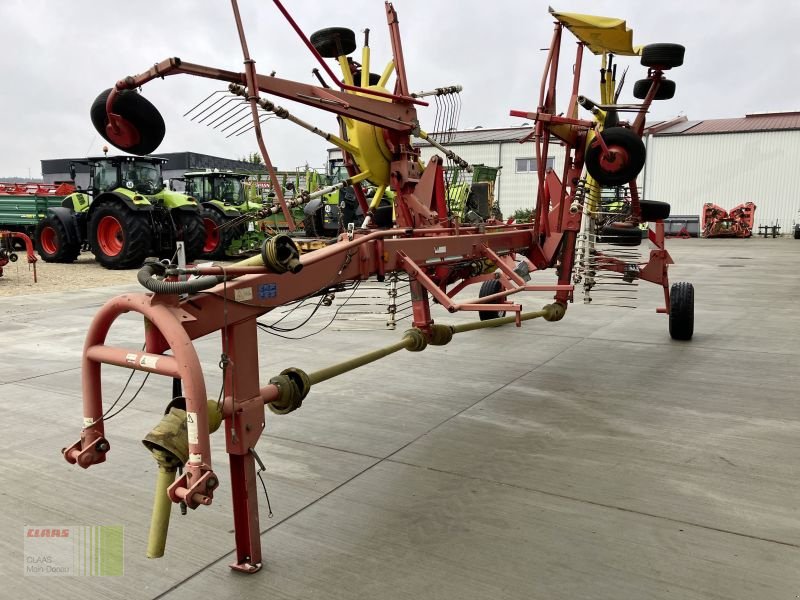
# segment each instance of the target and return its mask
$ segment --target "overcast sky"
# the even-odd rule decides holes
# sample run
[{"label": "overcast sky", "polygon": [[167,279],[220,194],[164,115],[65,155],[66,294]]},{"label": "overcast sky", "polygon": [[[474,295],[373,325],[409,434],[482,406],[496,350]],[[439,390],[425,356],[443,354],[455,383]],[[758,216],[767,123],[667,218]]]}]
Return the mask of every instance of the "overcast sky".
[{"label": "overcast sky", "polygon": [[[88,110],[96,95],[122,77],[139,72],[167,57],[241,71],[241,54],[229,3],[223,0],[69,0],[1,0],[0,7],[2,70],[0,102],[0,176],[40,176],[40,159],[99,154],[104,143],[90,124]],[[604,0],[551,1],[556,9],[625,18],[634,32],[634,44],[677,42],[686,45],[685,65],[668,74],[678,85],[675,99],[657,103],[651,118],[661,119],[683,114],[692,119],[736,117],[747,113],[800,110],[798,70],[800,47],[796,31],[800,16],[800,2],[783,0],[771,2]],[[553,29],[546,2],[515,0],[396,0],[410,88],[418,90],[457,83],[463,85],[460,128],[518,126],[523,121],[508,116],[509,109],[534,109],[544,56]],[[167,135],[158,152],[191,151],[236,158],[257,149],[252,133],[229,139],[206,127],[189,122],[182,114],[221,84],[182,75],[149,83],[143,93],[161,110],[167,125]],[[311,83],[314,60],[269,0],[240,0],[251,52],[262,74],[274,70],[283,77]],[[327,26],[346,26],[358,32],[369,26],[374,71],[380,71],[390,57],[383,2],[379,0],[326,1],[283,0],[307,34]],[[279,169],[323,165],[327,143],[290,123],[272,119],[265,124],[265,135],[272,160]],[[331,132],[337,127],[332,115],[277,99],[296,114]],[[631,101],[632,82],[644,75],[645,69],[629,58],[631,69],[624,101]],[[586,83],[595,83],[597,63],[590,55],[583,61]],[[433,107],[419,110],[423,128],[433,127]],[[573,56],[571,34],[565,33],[564,57]],[[561,73],[565,84],[571,62],[564,60]],[[583,92],[596,98],[595,85],[586,85]]]}]

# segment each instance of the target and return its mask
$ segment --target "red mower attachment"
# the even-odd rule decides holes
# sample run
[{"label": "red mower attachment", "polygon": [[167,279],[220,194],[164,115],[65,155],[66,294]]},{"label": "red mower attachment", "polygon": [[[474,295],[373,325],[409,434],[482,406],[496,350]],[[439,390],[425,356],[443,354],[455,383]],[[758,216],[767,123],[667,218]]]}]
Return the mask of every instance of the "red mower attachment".
[{"label": "red mower attachment", "polygon": [[3,268],[10,262],[15,262],[19,259],[15,249],[14,240],[19,240],[24,244],[27,257],[27,261],[32,267],[34,283],[38,283],[36,267],[37,258],[34,252],[34,247],[31,239],[25,234],[20,232],[4,231],[0,231],[0,277],[3,277]]},{"label": "red mower attachment", "polygon": [[747,238],[751,237],[754,224],[754,215],[756,206],[752,201],[738,205],[728,212],[714,203],[705,203],[703,210],[702,236],[707,238],[722,237],[732,237]]}]

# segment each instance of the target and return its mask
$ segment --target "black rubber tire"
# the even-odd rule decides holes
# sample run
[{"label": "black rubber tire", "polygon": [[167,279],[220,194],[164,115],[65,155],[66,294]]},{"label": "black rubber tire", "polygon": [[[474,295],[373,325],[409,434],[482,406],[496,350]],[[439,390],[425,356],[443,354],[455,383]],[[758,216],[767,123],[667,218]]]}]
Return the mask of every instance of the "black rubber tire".
[{"label": "black rubber tire", "polygon": [[[89,243],[96,260],[105,268],[117,270],[141,267],[145,259],[152,254],[152,241],[154,237],[153,228],[149,213],[145,211],[138,212],[130,209],[121,203],[111,202],[103,202],[92,211],[89,224]],[[120,251],[115,255],[106,254],[98,243],[97,234],[97,225],[104,216],[113,216],[120,224],[122,229],[123,245]]]},{"label": "black rubber tire", "polygon": [[[479,297],[482,298],[502,291],[502,283],[497,279],[493,279],[482,282],[479,292]],[[479,317],[481,321],[497,318],[505,316],[505,311],[500,311],[493,310],[489,311],[479,311]]]},{"label": "black rubber tire", "polygon": [[637,227],[613,227],[613,224],[602,228],[598,241],[600,243],[608,244],[618,246],[634,247],[640,245],[642,240],[642,230]]},{"label": "black rubber tire", "polygon": [[138,131],[140,139],[137,143],[124,147],[120,145],[109,137],[106,131],[108,120],[105,105],[111,90],[110,88],[101,93],[92,104],[90,111],[91,120],[95,128],[102,137],[111,144],[123,151],[138,155],[146,155],[155,151],[163,140],[165,133],[165,124],[163,118],[153,104],[134,90],[127,90],[119,93],[113,107],[113,111],[128,122]]},{"label": "black rubber tire", "polygon": [[[676,86],[675,82],[672,80],[662,79],[653,99],[656,100],[667,100],[673,98],[675,94]],[[633,88],[633,94],[635,98],[643,100],[646,98],[651,86],[651,79],[641,79],[636,81]]]},{"label": "black rubber tire", "polygon": [[321,56],[325,58],[336,58],[343,55],[348,55],[355,51],[357,46],[356,42],[355,33],[351,29],[339,27],[332,27],[319,30],[310,35],[310,42]]},{"label": "black rubber tire", "polygon": [[800,239],[800,228],[795,228],[794,231],[793,237],[797,240]]},{"label": "black rubber tire", "polygon": [[175,225],[176,233],[175,239],[184,242],[185,255],[187,263],[193,262],[203,254],[203,249],[205,242],[205,229],[202,217],[200,211],[173,210],[172,217]]},{"label": "black rubber tire", "polygon": [[322,222],[322,207],[321,209],[310,215],[306,215],[303,221],[303,227],[307,237],[314,237],[312,238],[324,237],[324,228]]},{"label": "black rubber tire", "polygon": [[[381,78],[380,74],[370,73],[368,83],[369,86],[374,86],[378,84]],[[361,71],[357,71],[357,72],[353,74],[354,84],[360,87],[361,83]]]},{"label": "black rubber tire", "polygon": [[[67,233],[66,227],[59,218],[53,215],[49,215],[40,221],[37,226],[35,235],[36,245],[36,250],[40,256],[45,262],[56,263],[72,263],[76,260],[80,253],[81,249],[79,242],[70,242]],[[41,245],[42,234],[45,229],[50,229],[53,237],[51,242],[56,246],[48,251]]]},{"label": "black rubber tire", "polygon": [[[205,250],[205,241],[201,257],[212,260],[223,260],[226,256],[225,250],[229,245],[238,235],[239,227],[229,227],[219,231],[219,238],[216,247],[208,251]],[[201,215],[204,220],[208,219],[213,222],[216,227],[219,227],[232,218],[221,214],[218,210],[204,205],[201,209]],[[204,235],[207,235],[204,222]]]},{"label": "black rubber tire", "polygon": [[670,291],[670,299],[669,332],[672,339],[686,341],[692,338],[694,326],[694,289],[691,283],[683,282],[679,282],[672,285]]},{"label": "black rubber tire", "polygon": [[641,219],[642,221],[649,222],[667,219],[670,215],[671,207],[669,203],[665,202],[650,200],[640,200]]},{"label": "black rubber tire", "polygon": [[641,57],[641,65],[652,68],[668,69],[681,66],[684,61],[685,47],[679,44],[669,43],[658,43],[646,45],[642,50]]},{"label": "black rubber tire", "polygon": [[373,222],[377,228],[391,228],[393,225],[393,210],[391,202],[384,198],[374,212],[374,218]]},{"label": "black rubber tire", "polygon": [[602,149],[598,142],[592,143],[585,153],[585,163],[588,173],[602,186],[613,186],[624,185],[634,180],[644,166],[646,157],[646,149],[640,137],[630,129],[622,127],[612,127],[601,132],[604,141],[609,150],[619,149],[626,152],[627,158],[616,171],[608,171],[601,161]]}]

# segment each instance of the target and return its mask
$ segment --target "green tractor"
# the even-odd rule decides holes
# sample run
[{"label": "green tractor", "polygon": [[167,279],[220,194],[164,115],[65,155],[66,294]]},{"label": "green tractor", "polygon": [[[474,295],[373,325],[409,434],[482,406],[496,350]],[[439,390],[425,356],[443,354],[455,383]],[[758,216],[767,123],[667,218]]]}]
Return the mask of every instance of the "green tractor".
[{"label": "green tractor", "polygon": [[448,207],[452,215],[458,215],[462,223],[480,223],[492,218],[501,221],[503,217],[498,204],[494,196],[495,181],[500,168],[480,164],[472,166],[473,170],[471,181],[459,181],[463,173],[457,168],[449,171],[446,175],[449,184],[447,188]]},{"label": "green tractor", "polygon": [[[202,257],[215,260],[259,250],[264,239],[276,231],[285,231],[288,227],[282,212],[263,218],[247,220],[247,215],[254,215],[267,206],[271,206],[273,196],[262,199],[258,187],[249,174],[215,169],[185,173],[183,178],[187,192],[200,201],[205,233],[205,240]],[[301,225],[304,216],[302,208],[298,207],[291,211],[295,225]],[[283,181],[284,192],[296,192],[297,184]]]},{"label": "green tractor", "polygon": [[[70,263],[75,261],[82,249],[90,249],[103,267],[111,269],[139,268],[147,257],[156,256],[170,258],[174,255],[177,241],[183,241],[187,261],[192,261],[200,256],[204,243],[205,233],[198,203],[195,199],[165,188],[162,175],[162,167],[166,160],[161,158],[128,156],[104,156],[75,162],[89,166],[90,182],[88,191],[80,190],[67,196],[60,207],[49,208],[46,217],[39,222],[36,233],[37,251],[46,262]],[[70,166],[73,181],[75,177],[75,163]]]}]

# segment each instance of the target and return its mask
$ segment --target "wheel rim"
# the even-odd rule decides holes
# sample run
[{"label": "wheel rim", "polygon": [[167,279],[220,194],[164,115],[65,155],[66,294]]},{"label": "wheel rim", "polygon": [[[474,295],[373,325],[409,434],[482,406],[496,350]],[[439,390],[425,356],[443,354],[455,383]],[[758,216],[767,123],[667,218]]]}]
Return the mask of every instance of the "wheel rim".
[{"label": "wheel rim", "polygon": [[220,233],[214,220],[208,218],[204,218],[203,221],[205,232],[205,240],[203,250],[205,253],[212,252],[217,249],[220,243]]},{"label": "wheel rim", "polygon": [[48,254],[55,254],[58,250],[57,236],[54,228],[50,226],[45,226],[42,230],[39,238],[42,249]]},{"label": "wheel rim", "polygon": [[124,238],[122,224],[114,217],[109,215],[102,218],[98,224],[97,231],[97,241],[100,248],[104,254],[111,257],[116,256],[121,253],[124,245]]},{"label": "wheel rim", "polygon": [[602,170],[608,173],[616,173],[624,169],[629,164],[629,155],[626,149],[619,146],[608,146],[608,154],[602,153],[600,157],[599,163]]}]

